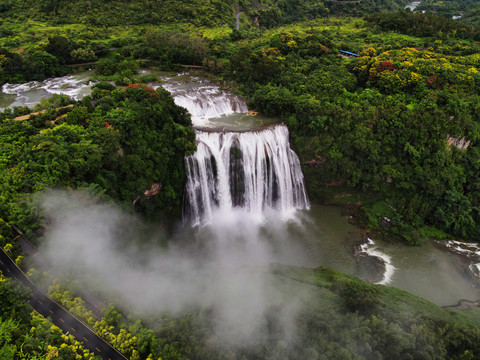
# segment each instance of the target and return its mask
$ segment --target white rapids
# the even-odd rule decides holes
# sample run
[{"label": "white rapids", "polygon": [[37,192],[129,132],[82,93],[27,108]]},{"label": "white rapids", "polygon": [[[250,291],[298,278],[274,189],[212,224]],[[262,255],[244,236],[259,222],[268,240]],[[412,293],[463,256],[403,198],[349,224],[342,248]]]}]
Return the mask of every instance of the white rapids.
[{"label": "white rapids", "polygon": [[168,83],[161,85],[171,93],[177,105],[187,108],[191,115],[193,125],[202,127],[208,125],[210,119],[237,113],[246,113],[248,110],[247,106],[242,98],[233,94],[222,90],[217,86],[209,84],[193,87],[183,86],[173,83]]},{"label": "white rapids", "polygon": [[393,275],[396,269],[391,262],[391,257],[378,249],[375,243],[371,238],[367,238],[367,243],[360,245],[360,253],[365,255],[379,259],[383,263],[385,268],[382,279],[374,284],[386,285],[389,284],[392,280]]},{"label": "white rapids", "polygon": [[[42,98],[47,98],[55,94],[62,94],[67,95],[76,100],[80,100],[85,96],[90,94],[93,83],[88,80],[92,72],[90,71],[79,74],[47,79],[43,81],[32,81],[21,84],[15,84],[5,83],[1,89],[1,93],[15,96],[12,102],[5,107],[25,106],[32,107],[36,104],[39,103]],[[4,106],[0,105],[0,109]]]}]

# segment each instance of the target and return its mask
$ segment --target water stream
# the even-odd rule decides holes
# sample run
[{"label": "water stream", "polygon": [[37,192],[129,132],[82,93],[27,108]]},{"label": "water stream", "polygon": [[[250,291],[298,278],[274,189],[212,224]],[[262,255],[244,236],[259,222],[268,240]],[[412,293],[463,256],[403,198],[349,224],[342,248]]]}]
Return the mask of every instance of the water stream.
[{"label": "water stream", "polygon": [[18,106],[27,106],[31,108],[43,98],[51,97],[54,94],[64,94],[70,96],[76,100],[78,100],[91,93],[91,86],[94,84],[89,80],[92,75],[92,71],[86,71],[73,75],[69,75],[61,77],[48,79],[41,81],[32,81],[21,84],[12,84],[6,83],[1,87],[0,96],[0,110],[8,107],[11,108]]},{"label": "water stream", "polygon": [[161,84],[149,84],[154,88],[161,86],[170,92],[174,98],[176,104],[188,109],[191,115],[193,126],[198,129],[223,131],[227,130],[236,131],[245,131],[260,128],[278,122],[278,119],[265,117],[255,112],[249,112],[246,104],[243,98],[228,91],[226,91],[206,80],[195,76],[188,76],[179,73],[176,77],[160,77],[165,82]]},{"label": "water stream", "polygon": [[[270,256],[259,259],[311,267],[327,266],[375,283],[395,286],[427,299],[439,305],[453,305],[461,298],[480,300],[478,284],[480,263],[480,249],[452,243],[440,246],[432,242],[416,247],[389,244],[373,239],[365,241],[360,232],[337,207],[309,205],[297,156],[289,147],[287,128],[276,119],[247,115],[247,108],[242,98],[228,92],[201,78],[180,76],[161,79],[165,82],[150,85],[162,86],[171,92],[177,104],[184,106],[190,111],[197,134],[198,151],[185,161],[189,176],[186,191],[186,216],[195,227],[186,229],[189,237],[193,231],[206,240],[215,234],[228,242],[243,242],[253,247],[258,243],[269,247]],[[63,93],[79,98],[89,93],[88,73],[19,85],[4,85],[0,97],[0,106],[34,105],[44,96],[54,93]],[[224,261],[239,261],[239,259],[227,259]],[[256,254],[257,249],[249,253]]]},{"label": "water stream", "polygon": [[409,9],[413,12],[416,8],[416,6],[417,8],[419,4],[420,6],[421,1],[412,1],[412,2],[406,5],[405,8],[406,9],[408,8]]}]

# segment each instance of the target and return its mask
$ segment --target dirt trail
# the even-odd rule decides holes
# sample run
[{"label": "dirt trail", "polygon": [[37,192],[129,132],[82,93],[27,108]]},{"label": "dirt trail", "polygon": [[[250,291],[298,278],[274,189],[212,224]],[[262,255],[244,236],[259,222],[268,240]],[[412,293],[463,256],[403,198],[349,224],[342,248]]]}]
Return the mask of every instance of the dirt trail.
[{"label": "dirt trail", "polygon": [[[27,120],[29,119],[31,115],[36,116],[40,115],[39,114],[47,112],[47,110],[44,110],[39,112],[35,112],[25,115],[16,117],[16,118],[13,119],[17,121],[22,121]],[[64,108],[70,108],[74,106],[75,105],[71,104],[64,107],[56,108],[57,111]]]}]

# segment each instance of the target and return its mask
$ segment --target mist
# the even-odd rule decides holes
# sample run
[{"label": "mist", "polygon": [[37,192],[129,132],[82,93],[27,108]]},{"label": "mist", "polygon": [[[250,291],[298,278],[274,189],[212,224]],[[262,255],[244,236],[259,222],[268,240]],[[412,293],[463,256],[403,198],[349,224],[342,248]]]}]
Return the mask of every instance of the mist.
[{"label": "mist", "polygon": [[51,191],[43,194],[42,205],[46,216],[52,225],[45,234],[41,251],[57,271],[95,279],[95,288],[101,288],[104,296],[147,317],[164,312],[179,315],[194,308],[211,311],[215,334],[224,344],[244,346],[258,340],[266,320],[266,315],[272,307],[281,307],[279,331],[288,339],[295,335],[294,319],[300,303],[305,301],[306,292],[297,290],[286,298],[276,286],[277,279],[269,270],[269,264],[283,262],[300,265],[308,265],[304,251],[288,238],[288,227],[301,228],[301,221],[297,217],[285,222],[272,210],[261,217],[245,213],[240,209],[214,214],[215,223],[201,227],[180,230],[168,239],[161,230],[154,233],[144,231],[146,227],[138,218],[121,210],[115,205],[94,203],[87,194],[58,192]]}]

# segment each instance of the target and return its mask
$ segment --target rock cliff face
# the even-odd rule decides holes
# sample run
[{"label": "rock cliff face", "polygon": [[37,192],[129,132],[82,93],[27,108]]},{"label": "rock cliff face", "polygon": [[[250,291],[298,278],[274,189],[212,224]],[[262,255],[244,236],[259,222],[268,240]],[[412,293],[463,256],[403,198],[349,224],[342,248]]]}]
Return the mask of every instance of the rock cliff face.
[{"label": "rock cliff face", "polygon": [[447,139],[447,143],[450,147],[454,146],[462,150],[467,149],[470,145],[471,141],[466,139],[466,137],[459,138],[451,137],[453,136],[448,136]]},{"label": "rock cliff face", "polygon": [[146,196],[147,200],[158,194],[161,190],[162,189],[162,185],[159,183],[153,183],[150,189],[145,191],[144,194]]}]

